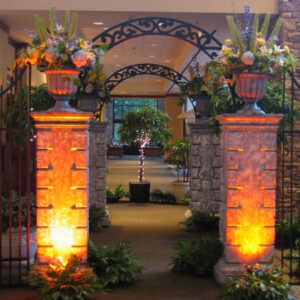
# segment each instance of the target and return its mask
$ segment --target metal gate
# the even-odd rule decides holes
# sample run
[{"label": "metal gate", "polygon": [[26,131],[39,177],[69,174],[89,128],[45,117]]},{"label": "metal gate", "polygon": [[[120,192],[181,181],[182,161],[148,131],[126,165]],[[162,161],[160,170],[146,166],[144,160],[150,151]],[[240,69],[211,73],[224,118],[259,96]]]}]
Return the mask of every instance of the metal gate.
[{"label": "metal gate", "polygon": [[31,80],[31,68],[29,67],[24,69],[15,71],[14,77],[10,77],[9,85],[4,91],[2,86],[0,92],[0,127],[1,131],[0,138],[0,164],[1,168],[0,177],[0,286],[15,285],[20,285],[24,283],[23,278],[28,272],[36,247],[35,218],[34,171],[34,142],[32,126],[29,114],[30,110]]}]

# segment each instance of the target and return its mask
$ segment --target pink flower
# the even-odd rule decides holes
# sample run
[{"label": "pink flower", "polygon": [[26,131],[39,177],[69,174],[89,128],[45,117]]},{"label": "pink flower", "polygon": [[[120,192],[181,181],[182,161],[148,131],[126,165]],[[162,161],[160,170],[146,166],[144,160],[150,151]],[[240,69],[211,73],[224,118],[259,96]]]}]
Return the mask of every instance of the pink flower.
[{"label": "pink flower", "polygon": [[255,60],[255,56],[254,55],[251,51],[248,51],[244,53],[243,54],[241,57],[241,61],[246,65],[253,65]]},{"label": "pink flower", "polygon": [[87,65],[88,60],[89,58],[89,54],[83,50],[80,50],[71,56],[71,58],[76,67],[80,68],[86,65]]}]

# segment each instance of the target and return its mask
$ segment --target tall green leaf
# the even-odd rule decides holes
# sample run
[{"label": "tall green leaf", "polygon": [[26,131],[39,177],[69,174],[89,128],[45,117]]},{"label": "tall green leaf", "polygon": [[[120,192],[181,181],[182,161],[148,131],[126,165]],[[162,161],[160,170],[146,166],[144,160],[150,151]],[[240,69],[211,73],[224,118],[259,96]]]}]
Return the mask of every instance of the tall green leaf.
[{"label": "tall green leaf", "polygon": [[72,13],[72,21],[70,29],[68,33],[68,39],[70,40],[76,35],[78,22],[78,14],[76,13]]},{"label": "tall green leaf", "polygon": [[236,45],[241,51],[241,52],[245,52],[245,46],[243,40],[237,27],[234,18],[231,16],[226,16],[227,21],[233,37],[234,41]]},{"label": "tall green leaf", "polygon": [[51,36],[56,36],[57,34],[56,26],[57,22],[57,17],[56,12],[54,7],[50,7],[49,14],[50,28],[50,32]]},{"label": "tall green leaf", "polygon": [[255,47],[255,44],[258,32],[259,20],[259,14],[255,14],[253,24],[253,37],[250,43],[250,47],[251,51],[254,51]]},{"label": "tall green leaf", "polygon": [[[270,38],[274,39],[273,38],[274,36],[278,36],[283,22],[283,19],[282,18],[278,18],[277,22],[276,23],[270,36]],[[269,45],[269,47],[272,47],[274,45],[275,41],[273,40],[272,40]]]},{"label": "tall green leaf", "polygon": [[264,38],[267,39],[267,35],[270,21],[271,15],[270,13],[267,13],[264,20],[261,30],[261,32]]}]

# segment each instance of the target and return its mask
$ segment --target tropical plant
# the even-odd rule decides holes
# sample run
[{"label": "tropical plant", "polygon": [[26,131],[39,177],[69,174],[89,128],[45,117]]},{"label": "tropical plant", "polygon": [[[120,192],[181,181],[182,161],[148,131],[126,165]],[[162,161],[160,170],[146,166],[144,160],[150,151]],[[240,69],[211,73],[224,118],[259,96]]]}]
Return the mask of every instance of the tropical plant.
[{"label": "tropical plant", "polygon": [[150,202],[154,203],[165,204],[175,204],[176,202],[176,198],[174,194],[170,191],[163,192],[162,190],[158,189],[153,189],[150,194]]},{"label": "tropical plant", "polygon": [[278,37],[283,20],[279,17],[270,35],[268,32],[271,14],[266,14],[264,21],[261,27],[259,25],[259,14],[254,15],[253,22],[251,25],[252,17],[250,6],[245,6],[244,22],[245,28],[241,28],[241,20],[236,20],[231,16],[226,17],[233,38],[233,42],[229,39],[225,40],[225,45],[223,45],[219,55],[214,59],[205,64],[204,68],[205,74],[203,78],[205,82],[204,90],[211,91],[216,87],[224,83],[224,76],[228,79],[227,82],[232,86],[234,82],[234,78],[231,74],[245,72],[255,72],[271,74],[281,71],[284,67],[295,68],[296,60],[294,55],[290,51],[287,45],[282,48],[276,43],[279,41]]},{"label": "tropical plant", "polygon": [[172,271],[182,273],[186,273],[190,274],[199,275],[211,274],[213,270],[213,267],[222,255],[223,247],[222,243],[220,242],[218,238],[206,237],[202,237],[197,241],[188,240],[186,241],[180,241],[173,249],[177,251],[177,256],[172,258]]},{"label": "tropical plant", "polygon": [[176,167],[177,179],[178,182],[188,182],[189,180],[189,141],[186,139],[181,139],[183,140],[179,140],[166,144],[164,148],[164,151],[166,155],[166,162],[169,164],[175,165]]},{"label": "tropical plant", "polygon": [[[20,227],[27,227],[28,215],[28,202],[27,204],[28,199],[24,196],[20,196],[18,192],[14,190],[11,191],[11,196],[6,197],[2,197],[1,215],[2,221],[2,231],[4,232],[9,229],[10,219],[11,215],[11,225],[13,229],[17,229],[20,224]],[[36,226],[36,199],[35,195],[31,193],[30,196],[30,227],[33,228]],[[19,216],[20,218],[21,222],[19,225]],[[11,205],[11,210],[9,209]]]},{"label": "tropical plant", "polygon": [[227,300],[263,300],[267,299],[290,300],[297,299],[291,294],[296,291],[289,285],[288,281],[284,279],[283,274],[283,270],[278,268],[274,264],[270,264],[266,266],[246,266],[246,271],[244,275],[238,278],[232,279],[227,282],[222,288],[222,292],[223,296],[222,299]]},{"label": "tropical plant", "polygon": [[182,196],[181,201],[182,201],[187,205],[189,205],[189,203],[191,200],[191,198],[190,191],[188,191]]},{"label": "tropical plant", "polygon": [[90,206],[89,211],[89,228],[90,232],[98,232],[102,229],[103,225],[103,219],[105,215],[105,210],[102,210],[104,209],[98,207],[94,204],[95,205]]},{"label": "tropical plant", "polygon": [[186,230],[192,232],[199,232],[218,231],[219,229],[219,224],[220,218],[211,213],[201,212],[193,212],[191,216],[186,219],[185,221],[179,223],[186,226]]},{"label": "tropical plant", "polygon": [[140,143],[140,161],[138,181],[143,183],[144,179],[143,175],[144,167],[143,169],[144,155],[144,149],[151,140],[154,143],[164,143],[172,137],[172,133],[168,123],[170,119],[166,113],[160,110],[154,108],[150,106],[146,106],[138,111],[130,111],[126,113],[124,117],[124,121],[121,126],[118,133],[119,133],[122,142],[130,143],[131,142],[136,141]]},{"label": "tropical plant", "polygon": [[110,287],[110,288],[122,285],[127,285],[131,284],[137,280],[139,275],[142,273],[143,267],[138,264],[138,260],[136,256],[133,252],[128,241],[120,241],[117,245],[115,249],[105,246],[97,247],[93,242],[89,241],[88,248],[88,262],[94,270],[98,277],[101,284],[106,287]]},{"label": "tropical plant", "polygon": [[94,291],[98,291],[104,293],[104,290],[93,271],[91,268],[84,267],[80,258],[74,255],[69,259],[64,262],[57,259],[57,263],[55,265],[51,264],[44,266],[35,266],[31,268],[27,279],[29,283],[39,289],[39,295],[38,299],[43,300],[84,300],[87,295]]},{"label": "tropical plant", "polygon": [[109,187],[106,188],[106,195],[107,203],[114,203],[118,202],[121,198],[125,197],[128,198],[130,197],[130,193],[127,191],[125,189],[123,185],[124,184],[120,184],[113,188]]},{"label": "tropical plant", "polygon": [[95,65],[101,66],[101,56],[104,52],[105,47],[101,46],[94,46],[93,43],[82,38],[78,38],[76,34],[77,30],[78,17],[77,13],[66,12],[65,16],[64,27],[58,23],[57,13],[54,7],[51,7],[49,13],[49,31],[47,28],[43,19],[36,14],[34,17],[36,31],[26,31],[33,38],[32,42],[28,44],[27,48],[21,50],[15,64],[21,67],[28,64],[35,65],[40,69],[43,68],[52,68],[56,69],[69,68],[83,68],[81,67],[91,68]]},{"label": "tropical plant", "polygon": [[276,246],[286,247],[290,247],[292,245],[294,248],[296,239],[300,236],[300,217],[293,219],[287,217],[282,220],[281,219],[277,220],[276,227]]}]

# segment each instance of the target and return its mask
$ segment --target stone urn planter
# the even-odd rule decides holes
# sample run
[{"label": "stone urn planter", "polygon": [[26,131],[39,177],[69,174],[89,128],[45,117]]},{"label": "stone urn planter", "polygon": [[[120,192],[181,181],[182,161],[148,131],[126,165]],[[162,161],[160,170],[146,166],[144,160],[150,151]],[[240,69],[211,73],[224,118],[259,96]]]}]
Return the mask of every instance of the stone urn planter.
[{"label": "stone urn planter", "polygon": [[235,73],[234,75],[236,84],[235,89],[238,97],[242,98],[245,104],[243,109],[237,112],[237,114],[248,114],[263,115],[266,113],[257,107],[257,103],[259,99],[260,99],[265,95],[268,78],[271,77],[267,74],[255,73]]},{"label": "stone urn planter", "polygon": [[73,83],[72,79],[78,78],[80,71],[73,69],[64,69],[60,70],[54,69],[50,69],[43,71],[46,75],[47,81],[47,87],[48,91],[56,100],[55,106],[51,108],[47,111],[52,112],[76,112],[76,109],[72,108],[69,104],[69,99],[76,94],[77,90],[77,86]]},{"label": "stone urn planter", "polygon": [[99,100],[99,98],[95,96],[91,95],[82,95],[84,96],[80,96],[79,101],[80,104],[79,107],[80,110],[86,112],[93,112],[93,113],[97,111]]}]

